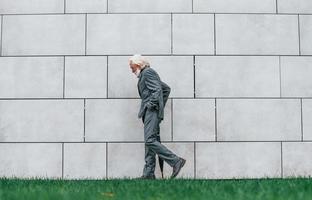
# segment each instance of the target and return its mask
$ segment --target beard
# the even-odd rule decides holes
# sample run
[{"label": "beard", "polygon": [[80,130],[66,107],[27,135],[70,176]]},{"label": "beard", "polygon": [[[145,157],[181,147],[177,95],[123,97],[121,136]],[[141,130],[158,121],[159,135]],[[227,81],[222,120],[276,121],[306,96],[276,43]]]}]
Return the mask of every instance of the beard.
[{"label": "beard", "polygon": [[139,69],[138,69],[134,72],[137,77],[138,78],[141,70]]}]

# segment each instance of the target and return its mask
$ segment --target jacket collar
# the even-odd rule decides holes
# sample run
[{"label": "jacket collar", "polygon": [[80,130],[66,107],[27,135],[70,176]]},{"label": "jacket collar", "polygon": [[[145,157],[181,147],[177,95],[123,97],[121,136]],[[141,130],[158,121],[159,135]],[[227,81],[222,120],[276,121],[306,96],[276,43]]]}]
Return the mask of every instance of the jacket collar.
[{"label": "jacket collar", "polygon": [[140,79],[144,70],[149,67],[151,66],[145,66],[140,72],[139,76],[137,77]]}]

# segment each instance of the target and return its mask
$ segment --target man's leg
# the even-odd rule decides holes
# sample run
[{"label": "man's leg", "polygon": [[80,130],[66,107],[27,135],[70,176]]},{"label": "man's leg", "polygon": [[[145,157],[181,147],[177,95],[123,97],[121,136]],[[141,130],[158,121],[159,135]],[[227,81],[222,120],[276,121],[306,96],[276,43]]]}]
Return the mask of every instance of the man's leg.
[{"label": "man's leg", "polygon": [[[145,144],[149,150],[153,151],[154,153],[158,154],[158,156],[166,162],[172,167],[179,161],[179,157],[173,153],[171,151],[158,141],[157,136],[158,133],[159,135],[159,125],[160,121],[157,115],[157,111],[155,110],[148,110],[147,108],[144,118],[144,138]],[[155,164],[155,160],[154,158],[154,162]]]},{"label": "man's leg", "polygon": [[145,165],[143,171],[143,176],[149,177],[154,176],[154,174],[156,163],[156,154],[145,145]]},{"label": "man's leg", "polygon": [[[156,163],[156,153],[154,152],[145,144],[145,165],[143,171],[143,176],[154,176],[155,169]],[[158,123],[156,134],[157,141],[160,142],[160,128]],[[144,122],[144,115],[143,117],[143,124]]]},{"label": "man's leg", "polygon": [[[145,145],[145,163],[143,171],[143,177],[147,177],[154,176],[155,167],[156,163],[156,153],[155,153],[150,149],[148,148],[146,144]],[[142,121],[144,125],[145,114],[144,114],[142,118]]]}]

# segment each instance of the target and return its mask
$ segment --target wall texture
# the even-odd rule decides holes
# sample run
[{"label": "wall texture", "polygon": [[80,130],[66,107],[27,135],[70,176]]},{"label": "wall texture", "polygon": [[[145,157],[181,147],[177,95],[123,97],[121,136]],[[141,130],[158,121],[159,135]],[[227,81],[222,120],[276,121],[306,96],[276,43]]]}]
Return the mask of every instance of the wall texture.
[{"label": "wall texture", "polygon": [[[161,136],[164,143],[180,156],[186,158],[187,162],[178,177],[205,178],[242,178],[312,176],[312,168],[312,0],[112,0],[0,0],[0,146],[0,176],[64,178],[64,179],[137,177],[142,174],[144,159],[143,124],[137,117],[140,101],[137,89],[137,79],[131,72],[127,62],[129,56],[138,53],[145,55],[151,60],[151,67],[157,70],[162,80],[171,86],[172,91],[165,110],[165,118],[161,125]],[[165,164],[165,177],[171,176],[171,168]],[[161,174],[157,166],[157,178]]]}]

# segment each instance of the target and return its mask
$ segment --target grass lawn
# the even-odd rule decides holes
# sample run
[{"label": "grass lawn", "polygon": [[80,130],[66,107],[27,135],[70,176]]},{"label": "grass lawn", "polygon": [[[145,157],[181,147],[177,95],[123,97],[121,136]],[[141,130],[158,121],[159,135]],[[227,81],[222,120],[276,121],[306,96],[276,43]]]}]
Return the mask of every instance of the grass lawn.
[{"label": "grass lawn", "polygon": [[36,179],[29,180],[25,179],[10,179],[2,178],[0,181],[0,200],[7,200],[16,199],[20,200],[25,199],[33,200],[38,199],[42,200],[51,199],[55,200],[68,199],[78,200],[83,199],[91,200],[96,199],[149,200],[177,200],[186,199],[205,200],[209,199],[214,200],[229,200],[240,199],[244,200],[248,199],[253,200],[288,200],[286,199],[301,200],[303,199],[312,200],[312,179],[306,178],[282,179],[250,179],[228,180],[205,180],[183,179],[146,180],[124,179],[98,180],[58,180]]}]

